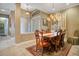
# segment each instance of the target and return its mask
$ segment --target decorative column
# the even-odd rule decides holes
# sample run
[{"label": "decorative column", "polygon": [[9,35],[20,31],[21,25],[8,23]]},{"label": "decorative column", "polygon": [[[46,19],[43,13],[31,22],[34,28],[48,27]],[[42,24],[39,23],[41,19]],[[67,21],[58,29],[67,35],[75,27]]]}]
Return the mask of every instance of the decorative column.
[{"label": "decorative column", "polygon": [[21,11],[21,4],[20,3],[16,3],[15,16],[15,36],[16,42],[19,42],[21,37],[20,32],[20,23]]}]

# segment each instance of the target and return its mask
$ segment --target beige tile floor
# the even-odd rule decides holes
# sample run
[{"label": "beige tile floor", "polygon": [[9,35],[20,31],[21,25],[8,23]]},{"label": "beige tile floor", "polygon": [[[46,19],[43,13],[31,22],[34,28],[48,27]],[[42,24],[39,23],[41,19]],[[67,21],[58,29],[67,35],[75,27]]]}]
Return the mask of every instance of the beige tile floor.
[{"label": "beige tile floor", "polygon": [[11,47],[10,47],[0,50],[0,55],[3,56],[26,56],[24,55],[28,56],[32,56],[32,54],[27,51],[26,48],[30,46],[35,45],[35,40],[31,40],[29,41],[24,42],[17,44],[16,44]]},{"label": "beige tile floor", "polygon": [[4,49],[11,46],[15,44],[15,37],[7,36],[0,36],[0,50],[3,49]]},{"label": "beige tile floor", "polygon": [[[12,44],[14,45],[10,45],[11,44],[11,43],[8,42],[11,42],[12,41],[9,41],[5,44],[6,47],[1,47],[0,50],[0,56],[32,56],[32,54],[28,51],[25,49],[28,47],[35,45],[35,40],[28,40],[30,41],[26,41],[21,43],[16,44],[12,43]],[[79,53],[78,54],[79,50],[79,45],[73,45],[71,48],[69,53],[68,56],[73,56],[77,55],[78,57]],[[9,45],[11,46],[7,46],[6,45],[7,43],[10,43],[8,44]],[[1,44],[0,46],[2,46]],[[4,41],[4,43],[5,43],[5,42]]]},{"label": "beige tile floor", "polygon": [[71,48],[69,53],[68,56],[79,56],[79,45],[73,45]]}]

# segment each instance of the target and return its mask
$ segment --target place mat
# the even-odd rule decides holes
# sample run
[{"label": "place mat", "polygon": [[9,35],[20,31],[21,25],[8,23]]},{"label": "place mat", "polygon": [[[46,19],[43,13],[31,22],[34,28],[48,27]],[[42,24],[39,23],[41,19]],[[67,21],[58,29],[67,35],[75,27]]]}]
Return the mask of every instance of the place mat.
[{"label": "place mat", "polygon": [[[72,45],[67,43],[65,43],[64,47],[60,50],[57,52],[44,53],[43,55],[46,56],[67,56],[70,50]],[[42,52],[38,51],[40,52],[36,52],[36,45],[26,48],[29,52],[35,56],[41,56],[40,53]]]}]

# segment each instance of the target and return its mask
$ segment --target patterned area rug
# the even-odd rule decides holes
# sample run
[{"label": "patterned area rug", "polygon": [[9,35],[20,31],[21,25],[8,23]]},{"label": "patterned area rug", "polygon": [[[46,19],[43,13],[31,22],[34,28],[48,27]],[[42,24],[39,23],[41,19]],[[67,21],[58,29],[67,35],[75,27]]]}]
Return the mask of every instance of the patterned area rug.
[{"label": "patterned area rug", "polygon": [[[64,47],[60,50],[57,52],[44,53],[43,55],[46,56],[67,56],[70,50],[72,45],[67,43],[66,43]],[[39,53],[36,52],[36,46],[32,46],[27,48],[26,49],[35,56],[41,56],[37,54]]]}]

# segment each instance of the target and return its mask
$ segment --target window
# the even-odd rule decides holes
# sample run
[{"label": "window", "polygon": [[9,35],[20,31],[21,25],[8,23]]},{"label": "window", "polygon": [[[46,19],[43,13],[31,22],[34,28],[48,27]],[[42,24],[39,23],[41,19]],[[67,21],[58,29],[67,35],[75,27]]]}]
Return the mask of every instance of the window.
[{"label": "window", "polygon": [[4,17],[0,17],[0,35],[8,35],[8,18]]}]

